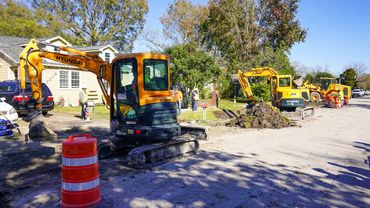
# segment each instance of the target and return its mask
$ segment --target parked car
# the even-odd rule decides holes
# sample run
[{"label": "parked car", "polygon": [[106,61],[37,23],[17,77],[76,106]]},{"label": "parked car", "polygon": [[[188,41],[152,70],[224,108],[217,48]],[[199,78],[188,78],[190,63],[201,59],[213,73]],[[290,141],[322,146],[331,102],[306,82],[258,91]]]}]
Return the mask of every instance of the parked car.
[{"label": "parked car", "polygon": [[9,122],[16,123],[18,119],[18,115],[14,107],[9,104],[5,102],[5,98],[3,97],[1,97],[0,100],[0,120],[11,121]]},{"label": "parked car", "polygon": [[370,95],[370,90],[365,90],[365,95]]},{"label": "parked car", "polygon": [[[0,82],[0,97],[4,97],[6,102],[13,106],[16,110],[18,114],[22,115],[26,115],[29,111],[33,111],[35,110],[33,101],[30,99],[32,96],[32,92],[31,88],[30,83],[26,83],[25,95],[23,98],[22,92],[20,86],[20,82],[17,80],[12,80],[10,81],[4,81]],[[42,104],[43,114],[46,115],[50,111],[54,109],[54,99],[52,94],[50,90],[47,85],[43,83],[42,87],[43,99]]]},{"label": "parked car", "polygon": [[364,96],[365,94],[364,90],[360,89],[354,89],[352,92],[352,97],[354,98],[359,97],[360,98]]}]

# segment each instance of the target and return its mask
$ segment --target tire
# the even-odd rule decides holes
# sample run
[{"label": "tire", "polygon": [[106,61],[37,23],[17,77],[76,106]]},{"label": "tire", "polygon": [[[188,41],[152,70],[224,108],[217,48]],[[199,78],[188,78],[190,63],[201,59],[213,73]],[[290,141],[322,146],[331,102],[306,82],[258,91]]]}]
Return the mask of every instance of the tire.
[{"label": "tire", "polygon": [[321,100],[321,96],[320,93],[316,92],[312,92],[310,95],[310,98],[311,102],[317,103],[318,102]]},{"label": "tire", "polygon": [[46,116],[48,113],[48,111],[44,111],[42,112],[43,116]]}]

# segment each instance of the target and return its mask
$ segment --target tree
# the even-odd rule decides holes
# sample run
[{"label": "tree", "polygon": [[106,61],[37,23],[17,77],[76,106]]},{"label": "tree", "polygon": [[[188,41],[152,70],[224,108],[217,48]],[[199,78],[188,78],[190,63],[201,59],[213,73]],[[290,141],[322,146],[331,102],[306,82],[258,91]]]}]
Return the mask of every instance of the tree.
[{"label": "tree", "polygon": [[352,63],[346,66],[346,69],[352,68],[357,72],[355,73],[359,76],[365,74],[368,69],[367,65],[364,63],[359,62],[355,62],[353,63]]},{"label": "tree", "polygon": [[144,31],[140,34],[138,38],[143,40],[143,42],[151,51],[156,52],[161,52],[165,50],[166,48],[170,47],[169,43],[163,38],[163,34],[160,30],[144,29]]},{"label": "tree", "polygon": [[279,72],[279,74],[286,74],[295,75],[295,71],[293,67],[290,64],[289,59],[285,52],[283,50],[277,49],[275,52],[272,47],[265,47],[259,52],[257,56],[248,61],[246,65],[248,68],[263,67],[269,67],[273,68]]},{"label": "tree", "polygon": [[275,49],[279,48],[282,49],[289,50],[295,43],[304,41],[307,35],[307,30],[301,28],[299,21],[296,18],[298,8],[298,4],[299,0],[260,0],[258,6],[258,20],[261,32],[263,45],[267,45],[272,47]]},{"label": "tree", "polygon": [[304,78],[304,81],[308,80],[311,83],[320,83],[320,79],[323,78],[334,78],[335,76],[330,72],[329,71],[327,66],[324,67],[317,65],[312,68],[310,68],[306,70],[306,74]]},{"label": "tree", "polygon": [[217,81],[221,73],[221,70],[215,62],[214,58],[208,54],[203,51],[198,49],[194,43],[188,43],[190,44],[177,45],[167,48],[164,52],[171,56],[171,82],[184,85],[187,89],[199,88],[202,95],[202,90],[206,84],[213,83]]},{"label": "tree", "polygon": [[355,69],[351,68],[349,68],[345,70],[340,76],[341,80],[342,80],[342,84],[350,86],[352,88],[354,88],[356,86],[357,80],[357,75]]},{"label": "tree", "polygon": [[370,90],[370,74],[362,74],[364,75],[360,75],[358,79],[357,86],[362,89],[365,89]]},{"label": "tree", "polygon": [[203,41],[209,50],[210,49],[220,51],[221,55],[229,62],[230,68],[237,69],[241,63],[245,63],[257,54],[258,50],[258,41],[259,43],[258,28],[256,22],[256,17],[255,4],[253,0],[210,0],[208,6],[209,12],[208,17],[201,26]]},{"label": "tree", "polygon": [[194,5],[188,0],[175,0],[175,2],[169,5],[166,13],[161,16],[160,20],[163,26],[163,31],[164,35],[168,38],[175,44],[183,44],[192,42],[195,43],[200,43],[196,42],[199,38],[199,34],[198,30],[201,23],[203,22],[207,15],[207,10],[205,6],[198,6]]},{"label": "tree", "polygon": [[0,35],[21,37],[28,38],[36,38],[54,35],[55,34],[53,30],[50,30],[37,22],[37,15],[35,15],[33,11],[29,9],[24,5],[15,2],[11,0],[7,0],[6,2],[0,4]]},{"label": "tree", "polygon": [[55,27],[57,23],[64,23],[62,30],[65,32],[66,37],[73,42],[84,45],[112,44],[121,51],[130,51],[133,46],[133,42],[141,31],[145,21],[145,16],[148,10],[147,0],[112,0],[108,1],[96,0],[78,0],[74,1],[62,0],[33,0],[33,7],[40,13],[45,13],[42,17],[43,23],[47,26]]}]

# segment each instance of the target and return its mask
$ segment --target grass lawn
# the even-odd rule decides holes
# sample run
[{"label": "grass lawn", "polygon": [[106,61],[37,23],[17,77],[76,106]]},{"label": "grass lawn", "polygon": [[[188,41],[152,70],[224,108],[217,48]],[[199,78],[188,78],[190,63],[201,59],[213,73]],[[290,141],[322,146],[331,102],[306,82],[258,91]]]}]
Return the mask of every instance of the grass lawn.
[{"label": "grass lawn", "polygon": [[[183,111],[179,117],[180,121],[186,121],[184,122],[195,121],[201,121],[206,124],[212,122],[220,121],[216,114],[217,111],[221,111],[222,109],[231,110],[238,110],[246,106],[246,103],[241,103],[243,102],[237,101],[235,104],[232,99],[222,99],[220,100],[219,101],[219,108],[215,108],[213,107],[206,110],[206,117],[207,121],[202,121],[203,119],[203,109],[198,107],[198,111],[190,111],[192,110]],[[207,101],[210,102],[210,100]]]},{"label": "grass lawn", "polygon": [[[213,107],[206,110],[206,116],[207,122],[203,122],[205,123],[218,121],[219,119],[214,112],[219,111],[221,111],[221,109],[232,110],[237,110],[242,108],[245,107],[246,103],[242,103],[239,99],[235,104],[232,99],[221,99],[219,102],[219,108],[213,108]],[[183,111],[179,117],[180,121],[186,121],[184,122],[193,121],[202,121],[203,119],[203,109],[198,107],[198,111],[193,112],[192,110]],[[96,105],[94,109],[94,113],[93,114],[92,119],[109,119],[109,109],[102,105]],[[54,112],[61,113],[71,114],[72,115],[79,116],[81,112],[81,107],[65,107],[55,106]],[[210,100],[206,101],[210,102]]]},{"label": "grass lawn", "polygon": [[[96,105],[94,108],[94,113],[93,111],[92,119],[109,119],[109,109],[108,109],[103,105]],[[65,107],[55,106],[53,112],[61,113],[65,113],[73,115],[80,116],[81,114],[81,107]]]}]

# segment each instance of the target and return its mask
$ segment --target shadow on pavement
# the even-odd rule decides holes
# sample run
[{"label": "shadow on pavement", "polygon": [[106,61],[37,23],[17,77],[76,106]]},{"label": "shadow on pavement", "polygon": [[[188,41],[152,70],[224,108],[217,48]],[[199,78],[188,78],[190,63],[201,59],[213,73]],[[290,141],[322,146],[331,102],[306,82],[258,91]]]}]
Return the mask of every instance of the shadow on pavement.
[{"label": "shadow on pavement", "polygon": [[[127,162],[123,157],[100,161],[100,170],[102,182],[102,194],[106,201],[110,201],[109,205],[103,203],[100,207],[131,207],[231,207],[235,208],[258,207],[368,207],[366,200],[368,196],[370,171],[365,169],[328,162],[329,165],[340,170],[332,174],[329,170],[318,168],[312,168],[316,174],[301,172],[298,168],[287,166],[283,164],[271,164],[257,159],[258,154],[230,153],[215,151],[201,151],[196,155],[181,159],[147,170],[133,170],[127,166]],[[59,162],[53,162],[49,159],[56,157],[56,161],[60,160],[60,156],[51,152],[42,156],[24,158],[24,163],[18,167],[1,169],[5,178],[0,187],[5,186],[0,195],[4,203],[10,196],[14,207],[59,207],[60,175]],[[368,144],[357,142],[353,145],[361,145],[368,146]],[[9,158],[6,162],[10,165],[13,160]],[[358,188],[363,191],[352,190]],[[40,201],[40,194],[44,196]],[[99,132],[104,130],[94,129]]]}]

